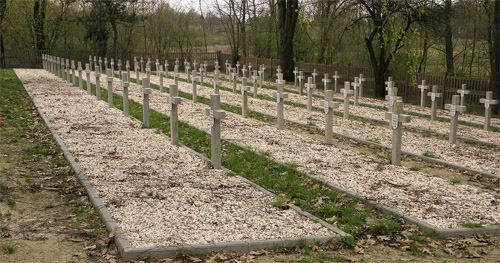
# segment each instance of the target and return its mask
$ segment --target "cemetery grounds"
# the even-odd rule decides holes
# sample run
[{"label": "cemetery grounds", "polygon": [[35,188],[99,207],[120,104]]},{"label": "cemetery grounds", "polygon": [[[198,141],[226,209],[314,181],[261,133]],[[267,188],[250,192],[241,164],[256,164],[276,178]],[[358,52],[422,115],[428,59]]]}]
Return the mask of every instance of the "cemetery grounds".
[{"label": "cemetery grounds", "polygon": [[[87,198],[85,190],[80,186],[53,137],[41,118],[14,70],[0,70],[0,137],[1,143],[0,176],[0,262],[102,262],[122,262],[113,241],[114,233],[108,233]],[[175,259],[139,260],[145,262],[470,262],[497,262],[500,255],[498,235],[478,235],[461,238],[441,238],[419,232],[415,226],[406,224],[402,221],[380,213],[375,209],[349,197],[336,193],[318,182],[308,179],[293,168],[281,166],[244,148],[236,148],[224,143],[225,155],[231,157],[225,160],[225,165],[232,163],[241,167],[236,173],[253,181],[277,194],[279,198],[271,203],[277,209],[289,209],[289,203],[295,203],[305,210],[353,235],[347,238],[335,238],[327,244],[321,246],[300,244],[290,247],[277,248],[271,251],[261,250],[249,253],[215,253],[205,257],[181,256]],[[408,157],[404,162],[406,166],[452,180],[458,184],[472,185],[498,192],[500,182],[459,173],[454,170]],[[27,70],[20,75],[30,76],[24,85],[54,85],[69,89],[77,89],[41,70]],[[182,143],[205,155],[209,149],[205,137],[196,133],[188,133],[181,136]],[[383,156],[388,153],[365,145],[337,138],[334,143],[370,156]],[[159,132],[168,135],[168,126],[159,112],[152,112],[152,124]],[[293,132],[316,139],[321,136],[299,126],[289,126]],[[290,175],[280,177],[271,182],[266,181],[266,171]],[[139,119],[142,113],[138,106],[131,101],[131,115]],[[288,185],[279,185],[286,179],[299,179]],[[122,106],[117,98],[113,104],[119,110]],[[333,207],[339,216],[331,216]],[[262,175],[256,173],[260,169],[264,170]],[[246,160],[237,159],[245,154]],[[106,93],[104,88],[103,95],[106,99]]]}]

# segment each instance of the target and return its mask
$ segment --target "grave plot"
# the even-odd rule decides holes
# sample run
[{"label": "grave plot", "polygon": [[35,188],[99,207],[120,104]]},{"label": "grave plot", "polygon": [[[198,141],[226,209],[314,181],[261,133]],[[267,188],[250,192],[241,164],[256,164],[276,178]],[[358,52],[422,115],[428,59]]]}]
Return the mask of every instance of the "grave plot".
[{"label": "grave plot", "polygon": [[[387,102],[377,99],[364,97],[360,97],[359,100],[361,106],[367,106],[373,108],[387,107]],[[431,115],[431,107],[421,107],[417,105],[407,104],[405,107],[405,112],[420,114],[426,115],[427,117]],[[484,116],[467,113],[462,115],[462,120],[476,125],[477,126],[482,126],[484,122]],[[439,118],[449,119],[449,111],[442,109],[437,109],[437,114]],[[292,93],[298,94],[300,88],[296,86],[290,84],[286,85],[286,89]],[[264,89],[268,89],[275,90],[275,83],[268,81],[263,81]],[[322,98],[324,95],[323,89],[315,89],[313,93],[315,97]],[[500,127],[500,118],[491,118],[491,125],[496,127]],[[339,100],[343,100],[342,94],[338,93],[334,93],[334,98]],[[337,82],[337,87],[340,89],[344,83]],[[329,87],[333,88],[334,83],[329,83]],[[426,98],[427,102],[430,98]],[[213,74],[209,75],[213,77]],[[322,75],[320,79],[323,79]],[[224,74],[226,77],[228,76]],[[317,81],[318,83],[321,81]]]},{"label": "grave plot", "polygon": [[[488,225],[497,225],[500,221],[500,214],[498,196],[468,185],[456,185],[447,180],[399,166],[388,165],[385,161],[361,154],[355,151],[341,147],[325,145],[322,141],[287,130],[279,130],[273,126],[267,125],[262,122],[232,114],[228,114],[222,125],[222,136],[227,140],[260,152],[265,152],[271,159],[285,163],[292,163],[298,169],[307,173],[328,183],[353,192],[360,196],[395,209],[409,216],[428,223],[439,230],[445,231],[449,228],[456,228],[460,231],[469,231],[458,228],[471,222]],[[183,100],[178,110],[179,119],[206,132],[210,131],[210,122],[205,113],[206,106]],[[166,94],[153,90],[149,101],[151,108],[166,115],[170,113]],[[142,96],[137,86],[129,90],[129,98],[141,104]],[[116,87],[117,93],[120,94],[119,87]]]},{"label": "grave plot", "polygon": [[[500,137],[497,132],[486,131],[481,128],[461,125],[459,127],[459,136],[479,141],[484,143],[491,144],[500,145]],[[412,121],[405,126],[418,129],[418,131],[425,131],[423,132],[433,131],[445,135],[449,134],[450,124],[446,122],[434,121],[422,117],[412,116]],[[356,106],[351,105],[349,110],[351,115],[358,116],[362,116],[366,118],[385,122],[385,111],[378,109],[368,107]],[[308,97],[299,95],[300,94],[289,93],[287,101],[290,101],[295,106],[305,107],[308,103]],[[271,101],[276,91],[272,89],[264,89],[266,88],[257,90],[259,94],[267,96]],[[318,108],[324,98],[311,97],[311,105],[317,109],[315,110],[323,110]],[[466,116],[472,114],[464,114],[460,113],[460,120],[463,120],[467,118]],[[227,88],[233,84],[229,82],[224,82]],[[445,111],[448,118],[450,114],[449,111]],[[405,109],[412,106],[405,104]],[[342,112],[343,108],[339,108],[337,111]],[[382,106],[388,106],[388,101]],[[338,97],[343,95],[337,93]],[[496,120],[490,119],[494,122]],[[482,120],[484,122],[484,116]]]},{"label": "grave plot", "polygon": [[164,136],[149,129],[142,129],[141,124],[114,108],[81,90],[66,83],[46,71],[17,69],[16,73],[24,83],[26,90],[32,94],[34,101],[45,114],[95,189],[111,214],[112,218],[105,218],[106,223],[115,220],[127,239],[124,243],[134,256],[146,256],[149,251],[175,253],[175,249],[210,250],[234,249],[247,250],[256,247],[268,246],[287,240],[296,241],[300,239],[326,241],[337,235],[333,230],[343,233],[332,227],[327,228],[322,224],[291,209],[283,210],[272,206],[273,198],[238,177],[228,175],[225,171],[212,169],[200,156],[185,148],[172,145]]},{"label": "grave plot", "polygon": [[[449,163],[470,168],[490,174],[500,174],[500,152],[492,150],[483,149],[464,144],[451,144],[447,141],[432,137],[426,137],[419,133],[405,132],[403,135],[402,149],[405,151],[442,160]],[[333,130],[338,133],[390,146],[392,142],[392,135],[388,126],[371,125],[357,120],[343,120],[338,117],[333,117]],[[325,128],[324,117],[324,113],[316,111],[307,111],[306,109],[285,105],[285,117],[289,120],[306,125],[314,124],[321,129]],[[248,106],[250,110],[264,113],[273,116],[277,116],[277,111],[276,102],[251,98],[249,95],[248,102]],[[221,102],[238,107],[242,106],[242,97],[240,93],[235,94],[231,92],[220,90]],[[205,86],[197,85],[197,95],[207,98],[213,93],[213,89]],[[178,82],[180,91],[187,93],[192,93],[192,85],[184,82]],[[151,75],[151,83],[158,84],[158,77]],[[121,86],[117,83],[114,88],[121,91]],[[169,84],[174,81],[168,80]]]}]

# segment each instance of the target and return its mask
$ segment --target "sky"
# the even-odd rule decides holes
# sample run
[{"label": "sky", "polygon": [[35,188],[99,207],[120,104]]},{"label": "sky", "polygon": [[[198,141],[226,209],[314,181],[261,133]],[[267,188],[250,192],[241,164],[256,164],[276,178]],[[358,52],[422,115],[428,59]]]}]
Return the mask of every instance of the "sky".
[{"label": "sky", "polygon": [[[193,8],[198,11],[199,9],[199,0],[169,0],[169,3],[173,6],[178,6],[187,9]],[[205,9],[202,11],[206,11],[206,9],[211,1],[212,0],[201,0],[202,4],[202,7]]]}]

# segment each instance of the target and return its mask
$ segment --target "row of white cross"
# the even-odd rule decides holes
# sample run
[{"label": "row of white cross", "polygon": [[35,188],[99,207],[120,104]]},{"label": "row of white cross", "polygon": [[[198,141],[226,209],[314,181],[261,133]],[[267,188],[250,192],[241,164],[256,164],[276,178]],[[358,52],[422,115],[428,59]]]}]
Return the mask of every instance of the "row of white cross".
[{"label": "row of white cross", "polygon": [[[401,97],[397,95],[397,90],[391,77],[386,83],[387,99],[389,103],[389,109],[385,117],[390,122],[390,127],[393,131],[392,162],[395,165],[400,165],[402,128],[402,124],[410,122],[410,116],[403,113],[403,102]],[[51,56],[43,55],[43,62],[44,68],[59,75],[70,83],[70,73],[73,77],[73,85],[76,86],[75,79],[75,62],[71,61],[72,74],[70,71],[70,61]],[[215,66],[214,89],[215,94],[211,96],[211,108],[206,111],[210,117],[213,133],[218,134],[220,141],[220,120],[224,118],[224,113],[220,109],[220,99],[218,95],[219,75],[218,64],[216,61]],[[465,112],[466,108],[459,99],[464,96],[454,95],[451,104],[446,104],[445,108],[449,111],[451,121],[449,139],[449,143],[456,143],[458,120],[459,113]],[[332,144],[332,127],[333,109],[338,108],[339,103],[333,102],[333,90],[327,90],[322,104],[325,114],[325,139],[326,143]],[[284,91],[285,82],[282,78],[282,70],[277,68],[277,91],[276,95],[277,105],[277,125],[279,129],[284,129],[284,102],[288,95]],[[143,119],[145,127],[149,127],[149,101],[148,96],[151,92],[149,85],[149,73],[147,77],[142,79],[143,105]],[[340,91],[344,98],[344,119],[349,119],[349,107],[350,97],[356,93],[350,87],[357,86],[347,80]],[[169,108],[177,113],[176,106],[180,101],[177,95],[178,61],[174,68],[174,78],[175,84],[170,86],[171,97],[169,101]],[[247,85],[247,78],[243,77],[241,86],[242,102],[242,117],[248,117],[247,93],[250,89]],[[130,76],[130,72],[121,74],[124,91],[124,113],[128,116],[128,97],[126,102],[128,83]],[[432,86],[432,91],[426,94],[431,98],[433,112],[431,116],[435,117],[437,98],[441,97],[437,86]],[[492,101],[492,92],[488,92],[486,98],[480,99],[487,109],[486,119],[490,119],[491,110],[489,105],[498,103],[497,99]],[[106,69],[108,85],[108,103],[112,107],[112,84],[113,77],[112,69]],[[308,109],[312,111],[311,98],[311,89],[316,88],[310,76],[307,83],[308,93]],[[96,95],[100,100],[100,67],[96,66]],[[86,63],[87,89],[90,94],[90,65]],[[193,89],[193,101],[196,101],[196,75],[192,77]],[[82,90],[81,76],[82,72],[81,62],[78,62],[79,84]],[[178,144],[176,123],[175,125],[175,134],[170,135],[174,144]],[[220,158],[215,157],[214,167],[220,167]],[[159,69],[161,91],[163,91],[161,77],[163,73],[160,65]],[[220,143],[215,142],[215,153],[220,150]],[[419,87],[422,91],[426,89],[424,80]],[[466,94],[464,87],[459,93]],[[265,67],[261,65],[259,70],[264,71]],[[177,116],[171,117],[177,123]],[[256,86],[256,82],[254,77],[254,89]],[[145,72],[151,72],[148,67]],[[168,67],[166,73],[168,77]]]}]

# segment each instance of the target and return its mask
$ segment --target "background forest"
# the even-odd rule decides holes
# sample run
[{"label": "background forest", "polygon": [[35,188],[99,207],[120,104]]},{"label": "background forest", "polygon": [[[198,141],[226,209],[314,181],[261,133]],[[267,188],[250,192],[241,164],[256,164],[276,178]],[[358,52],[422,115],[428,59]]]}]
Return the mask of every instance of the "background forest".
[{"label": "background forest", "polygon": [[[250,56],[282,59],[282,64],[292,64],[295,60],[333,65],[348,65],[373,69],[380,83],[388,69],[412,73],[425,72],[443,72],[450,76],[460,76],[478,78],[492,78],[492,85],[498,86],[498,19],[498,1],[484,0],[291,0],[206,0],[192,1],[190,5],[183,1],[165,0],[0,0],[0,44],[2,50],[69,50],[73,52],[88,53],[117,58],[144,53],[156,57],[173,52],[182,54],[219,51],[232,55],[233,63],[241,56]],[[289,78],[293,64],[284,69]]]}]

